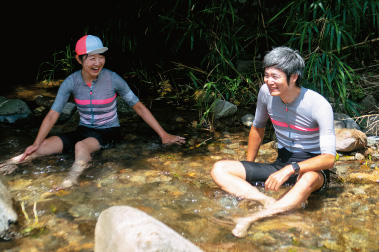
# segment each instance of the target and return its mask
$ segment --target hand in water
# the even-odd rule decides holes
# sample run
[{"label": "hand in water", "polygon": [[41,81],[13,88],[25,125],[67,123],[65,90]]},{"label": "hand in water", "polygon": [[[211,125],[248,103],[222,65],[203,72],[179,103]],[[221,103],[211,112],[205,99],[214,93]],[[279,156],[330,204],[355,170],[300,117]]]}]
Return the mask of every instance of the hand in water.
[{"label": "hand in water", "polygon": [[168,134],[163,138],[162,139],[162,144],[167,145],[176,144],[180,145],[185,143],[185,138],[179,136]]},{"label": "hand in water", "polygon": [[18,162],[20,163],[25,160],[25,158],[31,155],[37,151],[39,147],[39,144],[34,144],[26,148],[23,154],[19,160]]}]

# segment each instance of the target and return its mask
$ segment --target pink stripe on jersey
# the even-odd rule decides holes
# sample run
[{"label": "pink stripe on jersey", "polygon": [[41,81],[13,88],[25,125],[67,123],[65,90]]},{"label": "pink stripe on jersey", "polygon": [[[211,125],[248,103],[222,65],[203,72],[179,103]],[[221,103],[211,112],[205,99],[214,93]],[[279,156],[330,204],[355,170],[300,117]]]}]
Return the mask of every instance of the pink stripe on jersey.
[{"label": "pink stripe on jersey", "polygon": [[[113,102],[117,95],[116,93],[113,97],[107,99],[101,100],[92,100],[92,104],[98,105],[107,104]],[[75,99],[75,102],[79,105],[89,105],[91,101],[89,100],[83,100]]]},{"label": "pink stripe on jersey", "polygon": [[290,128],[295,129],[300,131],[304,131],[309,132],[319,131],[319,127],[315,128],[307,128],[294,125],[290,125]]},{"label": "pink stripe on jersey", "polygon": [[270,118],[273,124],[281,127],[291,127],[289,128],[301,131],[310,132],[319,131],[319,127],[315,128],[308,128],[294,125],[290,125],[286,123],[275,120],[271,118]]},{"label": "pink stripe on jersey", "polygon": [[288,127],[288,124],[286,123],[281,122],[273,119],[271,118],[270,118],[273,124],[279,126],[284,127]]}]

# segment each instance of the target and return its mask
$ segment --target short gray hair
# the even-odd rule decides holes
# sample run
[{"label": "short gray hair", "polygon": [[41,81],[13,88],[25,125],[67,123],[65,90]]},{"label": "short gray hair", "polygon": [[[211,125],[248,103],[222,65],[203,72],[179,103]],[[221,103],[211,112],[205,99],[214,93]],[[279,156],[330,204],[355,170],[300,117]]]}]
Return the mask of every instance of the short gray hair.
[{"label": "short gray hair", "polygon": [[303,72],[305,65],[304,59],[300,56],[299,52],[288,47],[276,47],[265,55],[263,62],[264,68],[273,67],[282,71],[286,74],[288,83],[292,74],[297,74],[298,76],[296,83],[297,86],[299,86],[302,80]]}]

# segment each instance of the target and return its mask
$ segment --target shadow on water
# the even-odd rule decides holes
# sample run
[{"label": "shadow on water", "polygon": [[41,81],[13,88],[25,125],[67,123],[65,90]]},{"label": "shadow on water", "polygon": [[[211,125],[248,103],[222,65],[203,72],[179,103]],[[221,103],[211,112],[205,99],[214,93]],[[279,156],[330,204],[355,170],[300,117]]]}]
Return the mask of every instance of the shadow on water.
[{"label": "shadow on water", "polygon": [[[123,132],[121,142],[114,148],[103,150],[95,154],[90,168],[80,177],[79,185],[72,189],[58,192],[52,190],[52,186],[60,183],[67,174],[74,159],[73,155],[55,155],[35,160],[27,164],[19,165],[17,172],[1,179],[9,188],[19,215],[19,222],[16,229],[20,237],[10,242],[0,242],[0,251],[93,251],[94,229],[99,214],[108,207],[116,205],[130,205],[145,212],[166,224],[185,237],[207,251],[286,251],[290,250],[313,251],[342,251],[351,250],[374,251],[379,248],[376,238],[379,230],[377,226],[378,204],[377,184],[361,184],[339,183],[333,177],[331,187],[325,195],[319,195],[310,198],[305,208],[256,222],[251,226],[246,237],[242,239],[234,237],[231,233],[232,227],[230,219],[237,216],[242,216],[262,208],[256,202],[242,201],[221,191],[213,182],[210,176],[210,170],[216,161],[222,159],[244,159],[247,143],[248,130],[240,125],[231,126],[214,133],[191,127],[191,122],[199,115],[162,105],[164,111],[156,114],[158,119],[169,132],[186,136],[188,142],[183,146],[162,147],[157,136],[138,119],[123,123]],[[21,125],[17,127],[1,126],[0,162],[18,154],[33,141],[38,129]],[[263,148],[260,155],[261,161],[275,160],[276,152],[269,148]],[[277,197],[289,187],[284,187],[278,192],[269,192],[270,196]],[[29,222],[21,210],[22,201],[29,218]],[[36,224],[33,208],[35,201],[38,220]],[[167,114],[176,116],[167,118]],[[179,116],[184,120],[176,120]]]}]

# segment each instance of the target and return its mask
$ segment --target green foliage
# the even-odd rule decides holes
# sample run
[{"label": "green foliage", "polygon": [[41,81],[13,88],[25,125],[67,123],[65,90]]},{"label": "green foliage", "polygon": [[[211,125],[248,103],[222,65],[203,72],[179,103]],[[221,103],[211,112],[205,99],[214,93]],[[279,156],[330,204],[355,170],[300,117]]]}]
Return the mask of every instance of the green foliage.
[{"label": "green foliage", "polygon": [[[378,16],[379,10],[379,1],[367,1],[345,0],[332,1],[320,0],[312,2],[301,0],[303,1],[292,1],[285,25],[285,29],[294,32],[286,34],[291,35],[288,44],[290,47],[297,48],[306,57],[305,78],[307,87],[316,90],[328,99],[335,104],[335,110],[343,110],[353,114],[358,115],[357,106],[356,102],[360,95],[356,95],[360,88],[357,84],[357,77],[348,63],[348,58],[352,52],[358,48],[356,45],[357,41],[367,39],[365,36],[377,36],[379,28]],[[362,25],[369,29],[369,34],[362,35],[361,31]],[[351,92],[355,96],[349,96]]]},{"label": "green foliage", "polygon": [[[194,51],[196,47],[204,46],[209,50],[202,56],[201,65],[204,70],[204,76],[199,76],[200,71],[188,73],[195,88],[203,88],[208,95],[212,93],[223,99],[234,101],[242,92],[247,90],[252,97],[257,94],[258,84],[253,85],[240,73],[236,69],[235,64],[238,60],[246,57],[247,52],[254,53],[249,57],[255,57],[259,52],[263,54],[273,46],[285,44],[300,51],[306,59],[305,76],[305,86],[317,91],[327,98],[335,106],[335,110],[348,112],[350,114],[358,114],[356,102],[362,97],[362,90],[358,84],[357,77],[349,63],[357,57],[370,58],[366,57],[375,47],[361,41],[370,41],[378,36],[379,26],[379,2],[374,0],[345,0],[329,1],[325,0],[311,1],[301,0],[276,2],[279,10],[272,6],[265,8],[260,1],[248,14],[241,9],[241,5],[232,0],[218,1],[214,0],[205,2],[176,0],[173,8],[165,15],[160,15],[165,24],[163,31],[167,32],[166,42],[176,35],[176,51],[188,46],[187,51]],[[259,80],[259,70],[248,74],[253,79]],[[367,31],[362,34],[362,27]],[[247,99],[248,102],[255,99]]]},{"label": "green foliage", "polygon": [[[192,52],[197,41],[198,40],[206,43],[210,50],[209,54],[203,56],[203,63],[214,65],[221,64],[226,67],[225,63],[219,55],[224,55],[228,58],[230,58],[239,51],[244,49],[241,44],[241,32],[245,25],[239,26],[238,17],[235,13],[233,5],[233,1],[229,0],[221,1],[210,1],[204,5],[197,1],[185,1],[177,0],[175,4],[174,8],[170,11],[165,16],[161,15],[161,18],[166,21],[166,25],[163,27],[163,31],[168,31],[166,39],[166,43],[170,39],[173,32],[181,34],[177,46],[177,51],[182,47],[185,41],[189,41],[189,48]],[[213,49],[221,53],[212,52]]]},{"label": "green foliage", "polygon": [[[255,67],[243,72],[239,66],[239,62],[249,60],[259,61],[266,52],[277,46],[286,45],[300,51],[306,61],[304,85],[319,92],[335,105],[334,109],[346,112],[352,115],[357,114],[357,103],[364,95],[363,89],[357,82],[358,77],[353,68],[356,62],[372,63],[378,55],[379,29],[379,2],[375,0],[318,0],[314,1],[300,0],[268,1],[256,0],[247,1],[225,0],[210,0],[206,1],[192,0],[169,0],[157,2],[152,0],[140,1],[123,1],[117,0],[113,3],[112,13],[106,13],[89,24],[84,32],[99,36],[108,47],[112,48],[109,53],[112,63],[116,57],[123,58],[113,66],[118,67],[126,72],[130,72],[130,65],[135,66],[132,70],[138,77],[156,89],[161,88],[153,74],[155,70],[164,71],[172,61],[178,62],[171,77],[180,76],[180,81],[190,95],[197,90],[202,90],[202,97],[197,104],[202,112],[201,117],[208,115],[214,99],[225,99],[241,106],[255,103],[259,87],[262,82],[262,69]],[[71,49],[67,47],[65,52],[55,53],[51,62],[41,63],[38,79],[50,80],[55,79],[58,73],[69,74],[73,69]],[[171,78],[169,83],[176,83]]]},{"label": "green foliage", "polygon": [[[213,104],[215,99],[222,99],[233,102],[237,105],[241,104],[244,105],[250,102],[254,102],[256,97],[258,87],[258,83],[250,80],[257,79],[260,70],[251,72],[246,75],[239,72],[234,64],[241,59],[245,59],[247,51],[253,49],[252,43],[257,40],[257,36],[252,36],[246,22],[236,13],[243,10],[236,8],[236,2],[232,0],[218,1],[214,0],[210,1],[188,1],[178,0],[173,2],[174,7],[164,15],[160,16],[164,25],[162,31],[167,33],[166,42],[175,45],[175,52],[186,51],[201,55],[199,67],[194,68],[181,65],[186,74],[190,79],[194,89],[200,89],[204,90],[202,98],[198,100],[197,106],[203,111],[200,121],[211,121],[210,117]],[[248,51],[248,55],[253,55],[253,51]]]},{"label": "green foliage", "polygon": [[43,84],[49,85],[54,79],[55,81],[60,73],[63,77],[67,76],[73,72],[74,66],[73,61],[74,57],[73,52],[70,47],[68,44],[65,51],[56,52],[52,56],[52,60],[41,63],[38,72],[37,76],[36,81],[42,80]]}]

